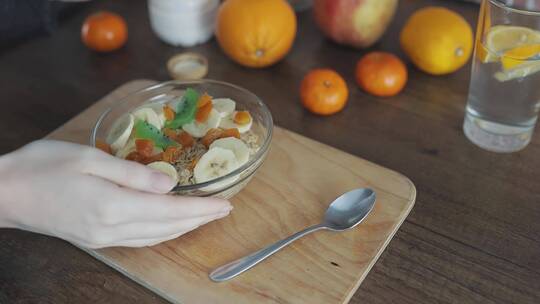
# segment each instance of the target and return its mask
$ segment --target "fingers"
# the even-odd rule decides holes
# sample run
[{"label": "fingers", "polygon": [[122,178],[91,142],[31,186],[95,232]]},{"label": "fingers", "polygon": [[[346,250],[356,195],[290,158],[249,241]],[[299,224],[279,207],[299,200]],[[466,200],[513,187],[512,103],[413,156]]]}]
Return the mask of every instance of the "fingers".
[{"label": "fingers", "polygon": [[135,162],[123,160],[95,150],[95,159],[90,160],[84,165],[83,172],[84,173],[100,177],[122,186],[141,191],[163,194],[169,192],[177,183],[168,176],[160,172]]},{"label": "fingers", "polygon": [[116,221],[111,224],[131,222],[152,222],[175,221],[185,219],[216,215],[222,213],[229,212],[233,209],[228,201],[216,198],[208,197],[186,197],[167,195],[158,195],[134,191],[126,189],[122,189],[123,193],[109,205],[109,212],[116,215]]},{"label": "fingers", "polygon": [[227,216],[229,212],[226,212],[216,215],[200,217],[178,222],[164,223],[139,223],[123,225],[109,229],[109,231],[102,232],[110,238],[115,238],[102,242],[91,242],[83,241],[78,243],[85,247],[92,248],[101,248],[117,246],[132,247],[152,246],[165,241],[176,238],[205,224],[211,221]]},{"label": "fingers", "polygon": [[226,216],[233,209],[228,201],[215,198],[185,197],[149,193],[116,186],[99,177],[88,175],[84,180],[86,185],[91,186],[92,190],[90,195],[97,194],[99,199],[92,201],[93,205],[89,211],[85,213],[85,224],[91,226],[82,233],[77,233],[64,237],[90,248],[95,248],[134,244],[148,244],[146,243],[137,243],[131,240],[151,240],[156,242],[172,235],[177,235],[191,230],[210,221]]},{"label": "fingers", "polygon": [[108,234],[117,236],[117,239],[112,241],[123,240],[146,239],[162,238],[171,235],[184,231],[190,231],[199,227],[207,223],[224,217],[228,215],[229,211],[211,215],[192,218],[175,221],[157,222],[145,222],[133,223],[111,227]]}]

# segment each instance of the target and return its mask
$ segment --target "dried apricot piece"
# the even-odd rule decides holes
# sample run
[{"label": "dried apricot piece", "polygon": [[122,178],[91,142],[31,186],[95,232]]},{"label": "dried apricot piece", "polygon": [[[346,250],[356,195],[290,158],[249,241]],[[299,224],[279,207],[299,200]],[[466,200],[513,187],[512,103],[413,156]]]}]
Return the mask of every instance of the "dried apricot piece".
[{"label": "dried apricot piece", "polygon": [[226,129],[222,131],[222,134],[220,138],[233,137],[240,139],[240,133],[238,129],[236,128],[229,128],[231,129]]},{"label": "dried apricot piece", "polygon": [[177,135],[178,137],[177,131],[169,128],[164,128],[163,130],[163,134],[169,138],[169,139],[177,141]]},{"label": "dried apricot piece", "polygon": [[188,170],[193,171],[198,162],[200,158],[200,156],[198,156],[193,159],[188,167]]},{"label": "dried apricot piece", "polygon": [[135,142],[136,150],[141,156],[146,158],[152,156],[154,148],[154,144],[152,140],[146,139],[136,139]]},{"label": "dried apricot piece", "polygon": [[151,156],[152,157],[148,157],[141,160],[141,163],[146,165],[150,163],[158,161],[162,161],[163,159],[163,152],[162,152]]},{"label": "dried apricot piece", "polygon": [[101,150],[107,153],[112,155],[113,154],[110,145],[105,142],[105,141],[97,139],[95,144],[96,148]]},{"label": "dried apricot piece", "polygon": [[198,109],[195,116],[196,121],[200,123],[206,122],[208,118],[212,109],[212,103],[210,102],[208,103],[207,103],[203,106],[199,108]]},{"label": "dried apricot piece", "polygon": [[177,147],[169,147],[163,152],[162,159],[164,161],[170,163],[174,163],[178,160],[180,156],[182,151],[181,148]]},{"label": "dried apricot piece", "polygon": [[195,142],[194,138],[188,133],[184,131],[182,131],[177,137],[177,141],[185,148],[193,146]]},{"label": "dried apricot piece", "polygon": [[163,108],[163,113],[165,117],[166,121],[171,121],[175,119],[176,114],[172,108],[166,105]]},{"label": "dried apricot piece", "polygon": [[132,153],[131,151],[128,155],[127,154],[125,158],[126,160],[130,160],[134,161],[140,157],[140,154],[138,152],[134,151]]},{"label": "dried apricot piece", "polygon": [[223,133],[223,129],[213,128],[209,130],[201,140],[201,143],[208,148],[213,142],[221,137]]},{"label": "dried apricot piece", "polygon": [[173,153],[172,149],[168,148],[163,152],[162,161],[170,163],[174,162],[173,161]]},{"label": "dried apricot piece", "polygon": [[234,118],[234,122],[240,125],[244,125],[249,123],[251,120],[252,119],[250,113],[247,111],[239,111],[235,114]]},{"label": "dried apricot piece", "polygon": [[199,97],[197,104],[197,108],[201,108],[205,106],[210,103],[211,105],[212,97],[206,93],[205,93]]},{"label": "dried apricot piece", "polygon": [[134,161],[140,163],[144,163],[145,158],[139,153],[137,151],[133,151],[127,155],[125,159],[127,160]]}]

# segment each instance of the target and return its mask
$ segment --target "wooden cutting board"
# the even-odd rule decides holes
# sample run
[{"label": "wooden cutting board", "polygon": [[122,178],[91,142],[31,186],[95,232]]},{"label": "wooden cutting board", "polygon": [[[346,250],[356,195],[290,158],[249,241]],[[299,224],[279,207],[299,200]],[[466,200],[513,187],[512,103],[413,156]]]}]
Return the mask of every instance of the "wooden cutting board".
[{"label": "wooden cutting board", "polygon": [[[127,248],[113,248],[85,251],[173,303],[347,303],[387,245],[414,205],[416,190],[411,181],[403,175],[276,126],[268,158],[247,187],[232,199],[234,210],[227,218],[206,225],[177,239],[156,246],[137,249]],[[320,221],[329,203],[342,193],[358,187],[371,187],[376,191],[377,201],[373,211],[361,225],[350,231],[339,233],[322,231],[306,236],[235,279],[222,283],[214,283],[208,279],[209,270],[243,256]],[[154,83],[147,80],[136,80],[122,86],[49,135],[52,138],[87,144],[91,128],[99,115],[110,105],[127,94]]]}]

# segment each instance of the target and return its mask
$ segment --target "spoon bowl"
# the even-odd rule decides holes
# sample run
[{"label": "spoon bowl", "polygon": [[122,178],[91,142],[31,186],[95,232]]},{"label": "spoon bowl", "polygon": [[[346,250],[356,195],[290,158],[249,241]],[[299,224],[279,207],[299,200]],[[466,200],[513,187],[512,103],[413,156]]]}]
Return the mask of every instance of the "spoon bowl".
[{"label": "spoon bowl", "polygon": [[325,214],[323,224],[327,229],[335,231],[341,231],[353,228],[365,219],[372,209],[374,205],[376,198],[375,192],[371,189],[360,188],[350,191],[342,195],[333,201],[328,208]]}]

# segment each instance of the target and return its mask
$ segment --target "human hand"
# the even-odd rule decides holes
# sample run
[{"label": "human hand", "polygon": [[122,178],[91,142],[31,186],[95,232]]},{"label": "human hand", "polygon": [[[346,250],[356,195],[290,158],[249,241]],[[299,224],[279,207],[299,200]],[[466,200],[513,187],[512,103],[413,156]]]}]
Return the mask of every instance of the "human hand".
[{"label": "human hand", "polygon": [[137,163],[119,159],[93,148],[65,142],[43,140],[31,143],[16,151],[0,157],[0,226],[18,228],[59,237],[85,247],[94,248],[113,246],[123,246],[136,247],[149,246],[175,238],[204,224],[227,215],[232,208],[227,201],[214,198],[183,197],[164,195],[174,187],[174,182],[168,176]]}]

